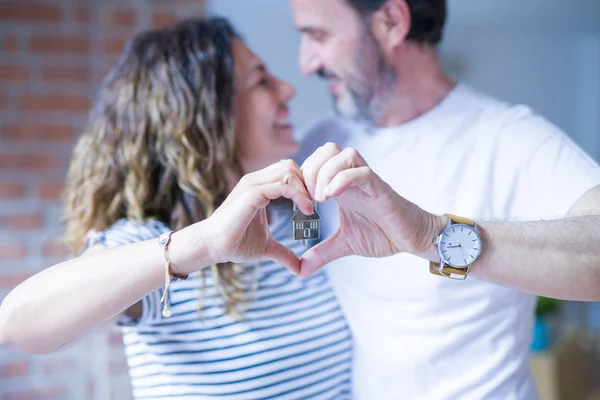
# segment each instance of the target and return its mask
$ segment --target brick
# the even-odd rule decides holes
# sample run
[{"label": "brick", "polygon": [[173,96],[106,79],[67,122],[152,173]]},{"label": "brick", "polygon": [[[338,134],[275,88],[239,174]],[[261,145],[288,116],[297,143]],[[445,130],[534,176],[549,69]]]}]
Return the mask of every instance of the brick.
[{"label": "brick", "polygon": [[161,27],[169,26],[174,24],[180,20],[179,16],[171,12],[163,11],[155,11],[152,16],[152,26],[156,28]]},{"label": "brick", "polygon": [[102,47],[104,52],[110,54],[117,54],[122,52],[128,42],[128,38],[118,37],[109,37],[104,39]]},{"label": "brick", "polygon": [[43,244],[42,252],[45,257],[60,258],[65,258],[70,256],[70,251],[68,246],[62,242],[53,241],[51,242],[47,242]]},{"label": "brick", "polygon": [[38,186],[36,193],[37,197],[42,200],[60,200],[61,196],[64,189],[64,182],[55,182],[53,183],[43,183]]},{"label": "brick", "polygon": [[[21,260],[27,256],[27,246],[20,244],[2,244],[0,247],[0,261]],[[9,275],[8,277],[0,275],[0,288],[7,288],[11,289],[19,284],[29,277],[29,275]]]},{"label": "brick", "polygon": [[102,21],[106,26],[113,27],[134,27],[137,22],[137,17],[135,13],[131,10],[121,10],[114,9],[110,10],[106,10],[103,15]]},{"label": "brick", "polygon": [[28,111],[44,112],[65,111],[87,112],[90,107],[90,101],[88,97],[73,95],[24,95],[20,100],[20,106],[21,110]]},{"label": "brick", "polygon": [[[7,289],[11,290],[18,286],[25,281],[31,277],[31,275],[23,274],[17,274],[13,275],[0,275],[0,289]],[[0,260],[5,261],[12,260],[16,260],[17,258],[12,258],[8,257],[4,258],[3,259],[2,254],[7,254],[8,250],[3,250],[10,245],[2,245],[0,248]],[[15,249],[19,249],[19,245],[12,245],[11,248]],[[19,257],[19,259],[24,258],[24,257]]]},{"label": "brick", "polygon": [[25,192],[25,187],[21,184],[5,182],[0,182],[0,199],[17,198],[23,197]]},{"label": "brick", "polygon": [[101,75],[104,76],[108,75],[115,64],[115,61],[116,63],[118,57],[115,55],[107,55],[102,66],[99,68],[103,68],[101,70]]},{"label": "brick", "polygon": [[8,99],[6,95],[4,95],[0,94],[0,111],[8,108]]},{"label": "brick", "polygon": [[29,2],[25,3],[18,1],[4,1],[0,3],[0,19],[4,22],[8,21],[23,22],[60,22],[64,16],[62,8],[58,5],[50,4],[37,4]]},{"label": "brick", "polygon": [[46,141],[61,142],[65,141],[70,142],[75,136],[75,130],[72,126],[49,125],[25,124],[5,124],[1,126],[0,137],[14,141]]},{"label": "brick", "polygon": [[54,81],[77,82],[90,82],[92,78],[92,74],[90,68],[74,67],[61,67],[47,66],[42,68],[42,78],[46,81]]},{"label": "brick", "polygon": [[89,8],[85,7],[77,7],[75,11],[75,15],[76,19],[77,22],[86,24],[90,22],[91,20],[91,12]]},{"label": "brick", "polygon": [[90,43],[89,38],[77,36],[59,35],[46,35],[42,36],[33,36],[30,40],[30,48],[33,52],[44,53],[86,53],[90,51]]},{"label": "brick", "polygon": [[33,171],[56,170],[60,165],[60,160],[57,155],[53,154],[33,153],[22,154],[0,153],[0,170],[20,170]]},{"label": "brick", "polygon": [[22,65],[18,65],[0,64],[0,82],[27,82],[30,77],[29,71],[27,67]]},{"label": "brick", "polygon": [[67,396],[67,392],[65,387],[50,387],[42,389],[33,389],[25,390],[17,392],[7,392],[3,394],[2,400],[35,400],[39,399],[48,400],[64,400]]},{"label": "brick", "polygon": [[7,52],[14,52],[19,49],[18,48],[18,39],[16,35],[8,34],[10,35],[5,35],[2,39],[2,49]]},{"label": "brick", "polygon": [[[2,244],[0,247],[0,261],[19,260],[25,258],[27,254],[27,249],[25,245],[9,244]],[[16,275],[18,276],[10,276],[8,277],[0,276],[0,288],[11,288],[28,278],[28,276]]]},{"label": "brick", "polygon": [[42,228],[44,224],[44,217],[40,214],[11,214],[9,215],[0,215],[0,228],[12,230],[36,230]]},{"label": "brick", "polygon": [[12,363],[3,365],[0,365],[0,376],[4,378],[10,378],[23,377],[28,375],[30,371],[30,366],[29,362],[20,362],[16,363]]}]

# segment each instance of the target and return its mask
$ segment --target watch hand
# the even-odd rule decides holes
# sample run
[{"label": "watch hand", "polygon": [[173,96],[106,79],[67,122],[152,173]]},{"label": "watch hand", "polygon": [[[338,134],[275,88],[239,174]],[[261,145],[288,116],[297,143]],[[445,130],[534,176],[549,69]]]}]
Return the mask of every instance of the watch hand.
[{"label": "watch hand", "polygon": [[465,258],[464,251],[463,253],[462,247],[459,243],[458,247],[460,248],[461,254],[466,265],[467,262]]}]

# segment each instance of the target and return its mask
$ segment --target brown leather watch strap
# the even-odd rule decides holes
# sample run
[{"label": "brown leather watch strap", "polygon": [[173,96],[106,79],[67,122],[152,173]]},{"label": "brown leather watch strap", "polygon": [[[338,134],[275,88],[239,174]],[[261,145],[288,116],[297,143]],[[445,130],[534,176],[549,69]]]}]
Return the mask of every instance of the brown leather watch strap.
[{"label": "brown leather watch strap", "polygon": [[475,222],[472,220],[467,218],[446,213],[447,214],[443,214],[450,219],[453,223],[462,224],[471,226],[475,226]]},{"label": "brown leather watch strap", "polygon": [[464,268],[457,268],[446,265],[442,271],[440,271],[439,263],[430,262],[430,273],[436,275],[443,276],[449,278],[453,275],[458,275],[465,278],[470,270],[471,265],[469,265]]}]

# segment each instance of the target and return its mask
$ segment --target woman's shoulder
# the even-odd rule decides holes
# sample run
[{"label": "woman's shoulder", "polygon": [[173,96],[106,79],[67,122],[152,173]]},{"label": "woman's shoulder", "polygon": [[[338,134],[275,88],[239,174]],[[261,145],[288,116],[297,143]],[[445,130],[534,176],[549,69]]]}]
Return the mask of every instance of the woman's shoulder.
[{"label": "woman's shoulder", "polygon": [[144,220],[139,220],[133,219],[123,218],[116,221],[106,229],[101,231],[95,230],[90,231],[86,236],[86,249],[97,244],[101,244],[108,248],[149,240],[159,237],[161,234],[170,230],[168,226],[163,222],[152,218]]}]

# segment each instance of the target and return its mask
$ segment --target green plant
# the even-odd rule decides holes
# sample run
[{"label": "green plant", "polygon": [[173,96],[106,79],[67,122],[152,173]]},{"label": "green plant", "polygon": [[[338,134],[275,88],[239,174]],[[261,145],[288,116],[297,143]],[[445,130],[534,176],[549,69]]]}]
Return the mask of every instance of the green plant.
[{"label": "green plant", "polygon": [[538,296],[536,308],[535,313],[537,317],[543,317],[553,313],[557,311],[560,307],[560,301],[556,299],[544,297],[542,296]]}]

